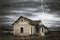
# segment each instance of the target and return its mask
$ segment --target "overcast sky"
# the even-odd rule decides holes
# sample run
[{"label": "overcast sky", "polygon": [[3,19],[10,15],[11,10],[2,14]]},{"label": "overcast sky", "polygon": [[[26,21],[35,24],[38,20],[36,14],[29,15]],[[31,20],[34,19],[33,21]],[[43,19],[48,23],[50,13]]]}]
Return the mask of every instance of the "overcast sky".
[{"label": "overcast sky", "polygon": [[[1,27],[3,25],[12,25],[14,22],[15,21],[21,16],[24,16],[33,20],[42,20],[43,24],[48,27],[50,28],[51,27],[60,27],[60,5],[59,7],[60,3],[59,4],[60,0],[42,0],[43,1],[42,5],[43,3],[43,9],[41,5],[41,0],[4,0],[0,0],[0,23]],[[28,2],[29,1],[31,2]],[[44,12],[43,13],[43,11],[44,11]]]}]

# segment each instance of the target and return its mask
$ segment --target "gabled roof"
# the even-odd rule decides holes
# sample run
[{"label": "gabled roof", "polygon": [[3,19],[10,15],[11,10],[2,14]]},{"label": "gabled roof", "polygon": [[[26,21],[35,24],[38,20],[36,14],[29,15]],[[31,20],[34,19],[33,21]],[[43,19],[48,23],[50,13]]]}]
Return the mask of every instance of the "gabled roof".
[{"label": "gabled roof", "polygon": [[41,20],[37,20],[35,21],[31,21],[30,24],[33,25],[40,25],[38,24],[42,21]]},{"label": "gabled roof", "polygon": [[21,16],[11,25],[14,25],[17,21],[18,23],[18,19],[19,20],[22,18],[29,20],[30,22],[33,21],[25,17]]},{"label": "gabled roof", "polygon": [[44,24],[40,25],[38,24],[42,21],[40,20],[35,20],[35,21],[22,16],[21,16],[12,24],[14,25],[17,21],[18,23],[18,19],[19,20],[22,18],[26,19],[27,20],[28,20],[30,25],[38,26],[42,26],[46,28],[47,30],[48,28],[43,25]]},{"label": "gabled roof", "polygon": [[31,25],[36,25],[42,21],[40,20],[38,20],[34,21],[25,17],[21,16],[12,24],[14,25],[17,21],[18,23],[18,19],[19,21],[22,17],[23,18],[29,21]]}]

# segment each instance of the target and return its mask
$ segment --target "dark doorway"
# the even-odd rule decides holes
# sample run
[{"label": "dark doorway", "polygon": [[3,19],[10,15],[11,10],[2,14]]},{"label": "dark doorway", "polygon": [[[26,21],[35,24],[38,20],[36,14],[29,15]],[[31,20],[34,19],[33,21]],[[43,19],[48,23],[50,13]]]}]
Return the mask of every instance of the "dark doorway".
[{"label": "dark doorway", "polygon": [[36,27],[36,33],[39,33],[39,29],[40,28]]}]

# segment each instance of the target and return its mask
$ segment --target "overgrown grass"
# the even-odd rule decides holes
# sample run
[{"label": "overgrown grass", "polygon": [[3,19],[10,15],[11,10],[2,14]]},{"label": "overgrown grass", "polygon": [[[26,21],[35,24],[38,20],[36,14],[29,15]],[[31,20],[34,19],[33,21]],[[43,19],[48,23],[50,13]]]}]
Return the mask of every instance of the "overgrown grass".
[{"label": "overgrown grass", "polygon": [[51,33],[49,34],[44,36],[44,37],[32,35],[33,36],[21,36],[23,37],[19,36],[12,36],[14,35],[7,33],[9,34],[5,34],[2,36],[0,36],[0,40],[60,40],[60,36],[59,32],[57,33],[53,32],[55,33]]}]

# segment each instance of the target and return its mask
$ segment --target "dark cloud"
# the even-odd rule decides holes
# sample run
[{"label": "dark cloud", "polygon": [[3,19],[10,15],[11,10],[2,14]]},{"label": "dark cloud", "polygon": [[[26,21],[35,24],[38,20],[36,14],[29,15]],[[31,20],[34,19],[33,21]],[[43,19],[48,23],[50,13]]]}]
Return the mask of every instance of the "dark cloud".
[{"label": "dark cloud", "polygon": [[[0,0],[0,26],[4,26],[5,24],[5,28],[7,26],[11,26],[13,23],[14,22],[21,16],[24,16],[31,19],[38,20],[42,20],[43,24],[48,27],[55,28],[53,27],[60,27],[60,0],[43,0],[43,4],[42,2],[43,6],[43,9],[41,5],[41,0]],[[43,13],[43,11],[44,11],[44,12]],[[57,30],[58,29],[56,29],[56,30]],[[55,29],[54,29],[54,30],[55,30]]]}]

